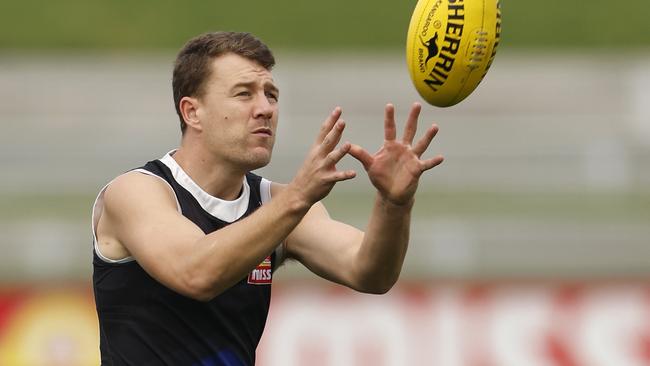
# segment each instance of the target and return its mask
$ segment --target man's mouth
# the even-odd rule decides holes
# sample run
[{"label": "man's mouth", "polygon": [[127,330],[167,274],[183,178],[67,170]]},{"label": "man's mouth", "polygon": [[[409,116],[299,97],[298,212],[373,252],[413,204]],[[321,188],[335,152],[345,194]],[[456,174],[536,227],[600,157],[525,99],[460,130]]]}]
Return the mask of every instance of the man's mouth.
[{"label": "man's mouth", "polygon": [[272,136],[273,134],[271,129],[269,128],[259,128],[255,130],[254,129],[253,134],[260,135]]}]

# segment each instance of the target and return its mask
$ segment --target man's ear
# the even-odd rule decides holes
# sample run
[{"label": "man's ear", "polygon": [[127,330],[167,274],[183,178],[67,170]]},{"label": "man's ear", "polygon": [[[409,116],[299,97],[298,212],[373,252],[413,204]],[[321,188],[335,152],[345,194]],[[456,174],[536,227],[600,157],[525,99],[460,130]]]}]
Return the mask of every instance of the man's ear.
[{"label": "man's ear", "polygon": [[179,108],[186,124],[190,128],[195,129],[201,131],[202,127],[200,120],[198,116],[198,111],[200,107],[200,101],[196,98],[186,96],[181,99],[179,103]]}]

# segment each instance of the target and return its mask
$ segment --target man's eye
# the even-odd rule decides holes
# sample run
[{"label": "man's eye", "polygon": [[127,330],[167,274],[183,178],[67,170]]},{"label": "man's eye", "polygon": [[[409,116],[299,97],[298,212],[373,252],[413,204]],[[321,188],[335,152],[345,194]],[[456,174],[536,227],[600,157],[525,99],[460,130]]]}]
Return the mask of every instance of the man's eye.
[{"label": "man's eye", "polygon": [[280,98],[279,97],[276,93],[268,92],[266,94],[267,98],[271,99],[275,101],[276,101]]},{"label": "man's eye", "polygon": [[236,92],[236,96],[249,96],[251,95],[250,92],[246,91],[241,91],[237,93]]}]

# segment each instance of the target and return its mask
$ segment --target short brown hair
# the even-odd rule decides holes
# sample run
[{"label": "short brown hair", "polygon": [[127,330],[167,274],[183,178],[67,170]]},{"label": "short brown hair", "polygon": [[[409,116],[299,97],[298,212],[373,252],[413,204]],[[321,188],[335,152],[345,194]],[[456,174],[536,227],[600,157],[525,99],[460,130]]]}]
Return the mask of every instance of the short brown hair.
[{"label": "short brown hair", "polygon": [[213,32],[200,35],[188,41],[180,51],[177,56],[174,66],[172,84],[175,107],[180,120],[182,134],[187,127],[180,110],[180,101],[184,96],[195,97],[203,97],[205,83],[211,74],[211,61],[217,57],[229,53],[233,53],[256,62],[268,70],[274,66],[275,60],[271,51],[261,40],[249,33],[241,32]]}]

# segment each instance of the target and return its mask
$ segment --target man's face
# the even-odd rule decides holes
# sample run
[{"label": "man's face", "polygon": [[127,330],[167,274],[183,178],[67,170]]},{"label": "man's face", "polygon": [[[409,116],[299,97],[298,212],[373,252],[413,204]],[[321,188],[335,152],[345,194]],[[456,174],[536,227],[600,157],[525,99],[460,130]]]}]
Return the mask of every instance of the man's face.
[{"label": "man's face", "polygon": [[203,127],[203,134],[206,147],[218,160],[249,171],[262,167],[269,163],[274,143],[278,116],[278,102],[279,92],[273,81],[270,71],[255,62],[235,54],[226,54],[213,60],[211,75],[206,83],[204,96],[199,100],[200,106],[197,113]]}]

